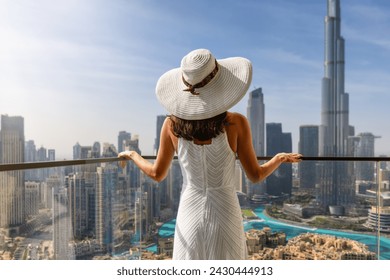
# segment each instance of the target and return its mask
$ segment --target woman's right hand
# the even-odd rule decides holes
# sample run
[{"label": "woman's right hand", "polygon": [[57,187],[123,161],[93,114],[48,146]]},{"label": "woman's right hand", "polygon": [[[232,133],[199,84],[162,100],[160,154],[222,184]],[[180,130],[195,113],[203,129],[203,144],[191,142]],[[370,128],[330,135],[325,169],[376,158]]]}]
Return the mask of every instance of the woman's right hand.
[{"label": "woman's right hand", "polygon": [[298,162],[302,161],[302,154],[296,153],[279,153],[275,156],[282,162],[280,163],[291,163]]}]

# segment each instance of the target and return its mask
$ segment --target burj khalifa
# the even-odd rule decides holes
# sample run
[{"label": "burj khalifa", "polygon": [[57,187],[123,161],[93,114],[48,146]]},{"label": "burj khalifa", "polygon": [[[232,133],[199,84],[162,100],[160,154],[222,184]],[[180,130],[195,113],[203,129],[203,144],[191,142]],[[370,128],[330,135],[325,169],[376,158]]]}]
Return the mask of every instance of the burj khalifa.
[{"label": "burj khalifa", "polygon": [[325,19],[325,43],[324,76],[322,80],[322,99],[321,118],[319,152],[319,156],[345,156],[347,152],[347,140],[349,133],[349,98],[348,94],[344,92],[345,62],[344,47],[345,43],[344,39],[340,34],[340,0],[328,0],[328,13]]},{"label": "burj khalifa", "polygon": [[[344,53],[345,42],[341,34],[340,4],[340,0],[327,0],[327,14],[325,18],[324,72],[324,76],[322,80],[322,92],[321,123],[319,133],[319,156],[328,157],[348,156],[348,136],[353,134],[352,129],[349,125],[349,95],[344,91],[345,77],[345,51]],[[353,191],[348,164],[344,162],[328,162],[320,164],[321,169],[319,181],[319,189],[318,198],[320,203],[328,211],[332,212],[332,209],[343,212],[345,207],[349,204],[353,203],[354,199]]]}]

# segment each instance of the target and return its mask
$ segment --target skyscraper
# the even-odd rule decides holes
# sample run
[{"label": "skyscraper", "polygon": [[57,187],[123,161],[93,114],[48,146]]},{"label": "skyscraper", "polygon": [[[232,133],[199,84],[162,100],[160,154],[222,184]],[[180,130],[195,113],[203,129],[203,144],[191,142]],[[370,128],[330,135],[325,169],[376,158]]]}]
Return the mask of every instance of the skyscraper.
[{"label": "skyscraper", "polygon": [[[43,147],[40,147],[37,151],[37,161],[43,162],[48,160],[47,153],[47,149]],[[38,174],[38,180],[42,182],[45,181],[46,177],[47,179],[49,175],[49,169],[39,169],[37,170]]]},{"label": "skyscraper", "polygon": [[[141,172],[139,168],[137,167],[133,161],[128,161],[126,168],[122,170],[125,171],[127,179],[129,189],[133,191],[137,190],[141,185]],[[124,140],[124,144],[125,150],[133,150],[140,154],[141,154],[141,150],[139,148],[139,139],[133,135],[132,139],[130,139]]]},{"label": "skyscraper", "polygon": [[87,191],[85,176],[84,178],[83,173],[77,173],[69,175],[64,179],[66,179],[65,184],[67,188],[68,194],[68,200],[70,212],[71,221],[72,225],[72,233],[75,238],[83,238],[88,234],[87,229],[87,222],[88,220],[87,215],[88,213],[86,200],[87,202],[86,189]]},{"label": "skyscraper", "polygon": [[264,133],[265,129],[265,110],[264,99],[261,87],[250,92],[249,95],[247,111],[247,117],[249,121],[252,134],[252,140],[255,151],[257,156],[264,156],[265,148],[265,143],[264,145],[265,137]]},{"label": "skyscraper", "polygon": [[39,212],[39,193],[40,183],[36,182],[25,182],[25,213],[26,217],[32,217],[38,214]]},{"label": "skyscraper", "polygon": [[50,175],[49,178],[46,179],[46,187],[44,190],[44,198],[42,202],[44,208],[52,208],[53,206],[53,193],[55,188],[60,188],[58,187],[62,186],[63,179],[61,179],[60,175],[56,174],[52,174],[54,175]]},{"label": "skyscraper", "polygon": [[327,15],[325,18],[325,49],[324,76],[322,80],[322,101],[320,134],[319,153],[320,156],[345,156],[347,152],[346,144],[349,133],[349,99],[348,94],[344,92],[344,39],[341,35],[340,26],[340,0],[328,0]]},{"label": "skyscraper", "polygon": [[[344,90],[344,67],[345,63],[344,56],[344,39],[341,35],[340,12],[340,0],[327,0],[327,15],[325,18],[325,30],[324,75],[322,82],[322,96],[321,123],[319,131],[319,156],[346,156],[348,151],[348,139],[351,130],[349,124],[349,96]],[[323,206],[325,211],[330,211],[331,214],[342,214],[345,206],[354,202],[353,189],[353,180],[348,171],[350,168],[346,162],[325,162],[318,166],[320,171],[319,183],[320,185],[318,196],[319,203]]]},{"label": "skyscraper", "polygon": [[124,151],[124,141],[132,139],[131,138],[131,133],[124,131],[120,131],[118,135],[118,144],[117,148],[118,152],[119,153],[123,151]]},{"label": "skyscraper", "polygon": [[[375,136],[371,133],[361,133],[353,137],[355,145],[354,150],[354,156],[361,157],[375,157],[375,138],[379,138],[379,136]],[[375,162],[361,161],[363,162],[355,162],[356,180],[369,181],[373,182],[375,179]]]},{"label": "skyscraper", "polygon": [[[318,156],[318,125],[304,125],[300,126],[299,143],[299,147],[298,152],[308,157],[314,157]],[[299,164],[298,169],[299,167],[300,188],[306,189],[310,189],[314,190],[316,182],[316,162],[310,161],[304,161]]]},{"label": "skyscraper", "polygon": [[101,144],[97,141],[96,140],[92,146],[92,158],[100,158],[101,156]]},{"label": "skyscraper", "polygon": [[[252,140],[255,151],[257,156],[264,156],[265,152],[265,112],[264,99],[263,95],[262,88],[257,88],[249,93],[249,96],[247,110],[247,116],[250,126],[252,134]],[[265,187],[264,181],[257,184],[249,183],[248,186],[247,195],[251,196],[254,194],[263,194],[266,192]]]},{"label": "skyscraper", "polygon": [[[6,172],[0,172],[0,228],[4,228],[8,235],[19,235],[19,226],[23,224],[25,220],[25,209],[24,211],[25,200],[24,175],[23,171],[10,171]],[[25,143],[24,138],[24,119],[19,116],[12,117],[5,115],[1,115],[0,140],[0,163],[19,163],[24,162],[24,147]]]},{"label": "skyscraper", "polygon": [[156,125],[156,135],[154,149],[155,147],[155,155],[157,155],[159,149],[160,141],[160,137],[162,126],[166,118],[166,115],[159,115],[157,116]]},{"label": "skyscraper", "polygon": [[113,201],[114,203],[116,189],[118,185],[118,167],[113,164],[105,164],[104,166],[98,167],[97,166],[96,179],[96,238],[101,246],[105,247],[109,251],[107,252],[112,252],[114,239],[114,218],[115,210],[113,206]]},{"label": "skyscraper", "polygon": [[66,189],[58,185],[54,187],[53,192],[53,238],[54,260],[63,260],[74,259],[74,256],[70,255],[69,245],[72,235],[71,219],[70,218],[68,208],[68,197]]},{"label": "skyscraper", "polygon": [[[274,155],[280,152],[292,152],[292,140],[291,133],[282,133],[282,123],[266,123],[266,137],[267,155]],[[267,193],[271,195],[280,196],[286,194],[291,194],[292,190],[292,165],[283,164],[274,173],[267,177],[266,182],[267,189]]]},{"label": "skyscraper", "polygon": [[[25,162],[36,162],[37,158],[37,152],[35,144],[33,140],[30,140],[25,142]],[[28,181],[37,181],[38,179],[38,170],[36,169],[32,169],[28,170],[25,170],[25,180]]]}]

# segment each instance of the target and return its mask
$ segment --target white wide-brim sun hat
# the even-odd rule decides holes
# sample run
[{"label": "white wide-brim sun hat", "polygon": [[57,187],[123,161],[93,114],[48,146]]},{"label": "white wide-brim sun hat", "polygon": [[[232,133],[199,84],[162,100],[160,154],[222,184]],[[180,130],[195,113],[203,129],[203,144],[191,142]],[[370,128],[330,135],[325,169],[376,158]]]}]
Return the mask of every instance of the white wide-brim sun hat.
[{"label": "white wide-brim sun hat", "polygon": [[248,59],[241,57],[233,57],[216,60],[210,51],[205,49],[197,49],[189,53],[182,59],[180,67],[171,70],[163,74],[159,79],[156,86],[156,94],[159,101],[166,110],[171,114],[182,119],[189,120],[199,120],[211,118],[227,111],[239,102],[245,95],[250,85],[252,78],[252,64]]}]

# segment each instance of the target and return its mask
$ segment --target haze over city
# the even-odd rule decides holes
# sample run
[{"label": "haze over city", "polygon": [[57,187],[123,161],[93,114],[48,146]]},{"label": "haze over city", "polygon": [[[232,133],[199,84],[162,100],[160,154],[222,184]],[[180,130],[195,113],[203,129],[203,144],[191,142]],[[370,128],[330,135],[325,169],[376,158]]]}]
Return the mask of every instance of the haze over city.
[{"label": "haze over city", "polygon": [[[241,1],[140,1],[78,1],[54,2],[45,0],[31,1],[14,1],[0,0],[0,114],[24,116],[25,140],[35,140],[36,145],[56,150],[57,158],[71,158],[73,144],[91,145],[96,141],[116,144],[118,132],[124,130],[139,135],[142,154],[152,154],[156,131],[156,116],[167,113],[157,101],[154,90],[157,79],[166,71],[179,66],[181,58],[195,48],[208,48],[218,58],[241,56],[249,58],[253,64],[253,79],[250,90],[261,87],[264,93],[265,121],[282,123],[283,131],[293,133],[293,151],[297,150],[300,125],[312,124],[319,125],[321,121],[321,81],[324,70],[324,18],[326,14],[326,1],[249,0]],[[383,0],[341,0],[341,31],[346,41],[345,88],[350,97],[349,120],[356,133],[369,132],[382,137],[376,140],[376,154],[390,154],[388,143],[390,135],[387,113],[390,102],[390,71],[388,66],[390,61],[390,2]],[[248,95],[232,109],[246,115]]]}]

